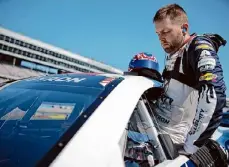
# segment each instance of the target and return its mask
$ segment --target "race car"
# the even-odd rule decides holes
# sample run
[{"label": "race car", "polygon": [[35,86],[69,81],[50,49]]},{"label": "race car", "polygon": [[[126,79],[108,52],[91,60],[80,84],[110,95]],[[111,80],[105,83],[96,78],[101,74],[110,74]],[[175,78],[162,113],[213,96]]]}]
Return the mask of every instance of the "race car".
[{"label": "race car", "polygon": [[169,167],[188,166],[189,158],[184,155],[180,155],[169,136],[161,133],[157,126],[157,122],[152,105],[161,91],[162,87],[161,82],[151,78],[137,75],[139,73],[129,72],[123,75],[109,74],[103,74],[69,73],[29,78],[3,84],[0,89],[0,167],[21,167],[44,166],[59,167],[65,166],[72,167],[115,167],[144,166],[146,163],[148,166]]},{"label": "race car", "polygon": [[227,150],[229,150],[229,110],[226,110],[225,112],[224,110],[222,122],[213,135],[214,140],[216,141],[223,147]]}]

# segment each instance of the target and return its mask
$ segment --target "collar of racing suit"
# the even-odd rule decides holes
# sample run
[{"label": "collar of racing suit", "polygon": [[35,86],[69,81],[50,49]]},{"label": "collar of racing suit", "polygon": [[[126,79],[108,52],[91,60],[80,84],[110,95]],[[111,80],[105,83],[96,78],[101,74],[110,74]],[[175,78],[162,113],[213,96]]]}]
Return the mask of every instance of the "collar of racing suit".
[{"label": "collar of racing suit", "polygon": [[184,42],[180,48],[181,48],[187,43],[193,40],[197,35],[198,34],[194,33],[192,34],[191,34],[189,38],[186,40]]}]

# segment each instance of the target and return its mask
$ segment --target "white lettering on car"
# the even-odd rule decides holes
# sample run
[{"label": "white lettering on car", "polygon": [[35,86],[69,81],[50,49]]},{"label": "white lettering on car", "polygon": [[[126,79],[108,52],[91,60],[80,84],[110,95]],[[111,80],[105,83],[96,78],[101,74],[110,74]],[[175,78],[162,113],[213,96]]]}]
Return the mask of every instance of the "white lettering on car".
[{"label": "white lettering on car", "polygon": [[34,78],[25,80],[28,81],[35,81],[33,80],[43,81],[58,82],[73,82],[77,83],[82,81],[86,79],[87,78],[81,78],[75,77],[77,78],[65,77],[41,77],[39,78]]}]

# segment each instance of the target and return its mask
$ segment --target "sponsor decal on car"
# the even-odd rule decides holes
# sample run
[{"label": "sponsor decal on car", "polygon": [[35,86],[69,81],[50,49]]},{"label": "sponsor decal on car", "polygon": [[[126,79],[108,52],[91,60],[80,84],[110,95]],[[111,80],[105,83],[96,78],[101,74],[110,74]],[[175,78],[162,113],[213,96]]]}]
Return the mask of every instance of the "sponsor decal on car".
[{"label": "sponsor decal on car", "polygon": [[26,81],[43,81],[58,82],[72,82],[77,83],[82,81],[86,79],[87,78],[72,77],[38,77],[40,78],[36,78],[26,79]]},{"label": "sponsor decal on car", "polygon": [[106,85],[112,82],[115,78],[110,77],[108,78],[107,78],[101,81],[100,84],[105,87]]}]

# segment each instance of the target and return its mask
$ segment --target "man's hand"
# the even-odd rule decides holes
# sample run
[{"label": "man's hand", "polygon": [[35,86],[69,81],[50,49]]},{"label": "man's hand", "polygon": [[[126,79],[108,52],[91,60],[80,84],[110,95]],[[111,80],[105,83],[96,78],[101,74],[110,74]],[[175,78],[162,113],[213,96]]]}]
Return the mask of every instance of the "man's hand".
[{"label": "man's hand", "polygon": [[208,139],[205,144],[205,145],[200,148],[197,152],[190,156],[190,160],[194,163],[196,167],[205,167],[209,166],[214,167],[226,167],[228,166],[227,159],[228,159],[227,155],[224,150],[220,146],[217,142],[211,139]]}]

